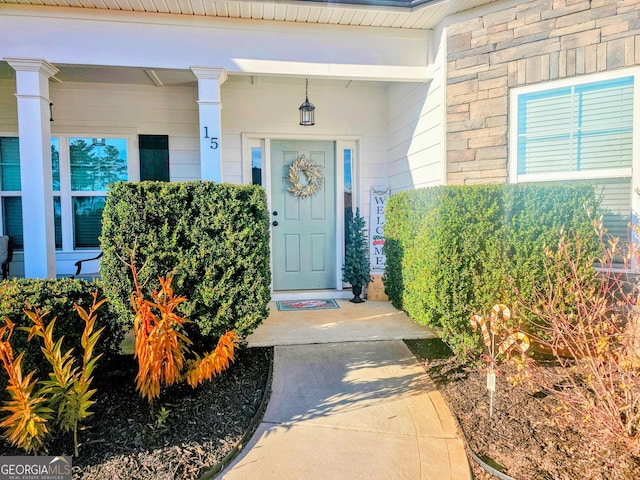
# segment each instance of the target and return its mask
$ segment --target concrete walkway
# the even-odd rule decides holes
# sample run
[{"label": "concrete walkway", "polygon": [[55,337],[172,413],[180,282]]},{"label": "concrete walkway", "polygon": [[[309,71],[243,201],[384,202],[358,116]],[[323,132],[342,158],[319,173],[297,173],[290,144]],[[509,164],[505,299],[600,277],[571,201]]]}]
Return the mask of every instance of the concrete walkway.
[{"label": "concrete walkway", "polygon": [[457,433],[456,425],[442,397],[406,345],[395,337],[422,338],[434,336],[429,330],[418,326],[387,303],[369,302],[359,306],[340,300],[340,309],[303,312],[272,312],[271,316],[248,340],[251,345],[268,345],[270,336],[275,349],[272,395],[262,422],[242,454],[220,476],[226,480],[315,479],[403,479],[466,480],[471,478],[463,444]]},{"label": "concrete walkway", "polygon": [[273,301],[269,304],[270,315],[248,339],[249,346],[295,345],[321,343],[428,338],[435,338],[434,334],[427,328],[417,324],[402,312],[397,310],[388,302],[366,302],[362,304],[354,304],[346,300],[337,300],[339,309],[313,310],[304,312],[292,311],[278,311]]}]

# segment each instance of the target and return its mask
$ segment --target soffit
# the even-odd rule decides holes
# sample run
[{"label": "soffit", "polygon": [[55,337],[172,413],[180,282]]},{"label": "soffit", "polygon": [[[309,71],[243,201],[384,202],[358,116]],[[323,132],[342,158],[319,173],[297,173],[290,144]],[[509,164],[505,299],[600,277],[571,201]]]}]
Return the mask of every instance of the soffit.
[{"label": "soffit", "polygon": [[108,10],[173,14],[191,16],[199,16],[307,23],[415,29],[433,29],[447,16],[491,3],[497,0],[342,0],[341,2],[300,0],[296,1],[198,0],[0,0],[0,4],[66,7],[95,10]]}]

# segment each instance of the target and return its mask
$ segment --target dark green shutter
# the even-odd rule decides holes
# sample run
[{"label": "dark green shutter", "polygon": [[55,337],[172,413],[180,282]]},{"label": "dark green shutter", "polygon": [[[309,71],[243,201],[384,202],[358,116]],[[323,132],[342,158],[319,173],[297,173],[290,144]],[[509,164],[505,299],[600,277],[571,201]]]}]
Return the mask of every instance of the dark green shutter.
[{"label": "dark green shutter", "polygon": [[169,160],[168,135],[139,135],[140,181],[148,180],[163,181],[170,181],[169,170]]}]

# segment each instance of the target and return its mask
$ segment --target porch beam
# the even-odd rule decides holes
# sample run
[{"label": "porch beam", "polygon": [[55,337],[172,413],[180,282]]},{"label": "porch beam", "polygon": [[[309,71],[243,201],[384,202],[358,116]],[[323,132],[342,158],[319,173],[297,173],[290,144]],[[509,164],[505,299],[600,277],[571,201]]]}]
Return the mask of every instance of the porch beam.
[{"label": "porch beam", "polygon": [[58,73],[58,69],[45,60],[35,59],[4,58],[16,72],[16,89],[18,120],[24,248],[24,266],[25,278],[55,278],[55,243],[52,180],[49,78]]},{"label": "porch beam", "polygon": [[310,77],[332,79],[367,81],[372,81],[425,83],[433,79],[432,65],[417,66],[371,65],[345,64],[315,63],[300,61],[296,62],[250,59],[236,59],[236,63],[242,73],[249,72],[259,75],[288,76]]},{"label": "porch beam", "polygon": [[[19,51],[21,56],[44,57],[58,64],[130,67],[185,70],[192,66],[213,66],[225,69],[228,74],[262,75],[296,75],[309,77],[388,82],[426,82],[430,80],[429,57],[433,36],[429,30],[355,26],[205,17],[190,15],[157,15],[127,11],[108,11],[96,9],[56,8],[39,7],[35,13],[29,5],[7,5],[0,16],[0,43],[9,56],[12,50]],[[84,45],[83,49],[69,49],[68,45]],[[123,56],[123,47],[134,44],[136,49],[127,49]]]}]

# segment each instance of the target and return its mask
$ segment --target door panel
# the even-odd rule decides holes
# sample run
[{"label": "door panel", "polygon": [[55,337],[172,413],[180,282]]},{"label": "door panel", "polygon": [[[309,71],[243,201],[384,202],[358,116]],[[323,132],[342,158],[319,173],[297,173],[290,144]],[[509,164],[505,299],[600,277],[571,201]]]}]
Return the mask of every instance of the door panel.
[{"label": "door panel", "polygon": [[325,271],[326,267],[325,262],[326,253],[325,251],[328,240],[326,234],[316,234],[311,234],[311,271],[318,272]]},{"label": "door panel", "polygon": [[285,252],[285,272],[290,273],[300,273],[300,235],[292,234],[283,235]]},{"label": "door panel", "polygon": [[[336,288],[335,251],[336,247],[335,228],[335,146],[333,142],[271,141],[272,201],[272,213],[277,212],[271,219],[279,224],[272,227],[273,251],[273,282],[274,290],[288,290]],[[287,190],[290,185],[288,179],[290,165],[303,155],[321,168],[323,178],[322,185],[315,194],[305,198],[297,197]],[[301,183],[306,180],[302,174]]]}]

